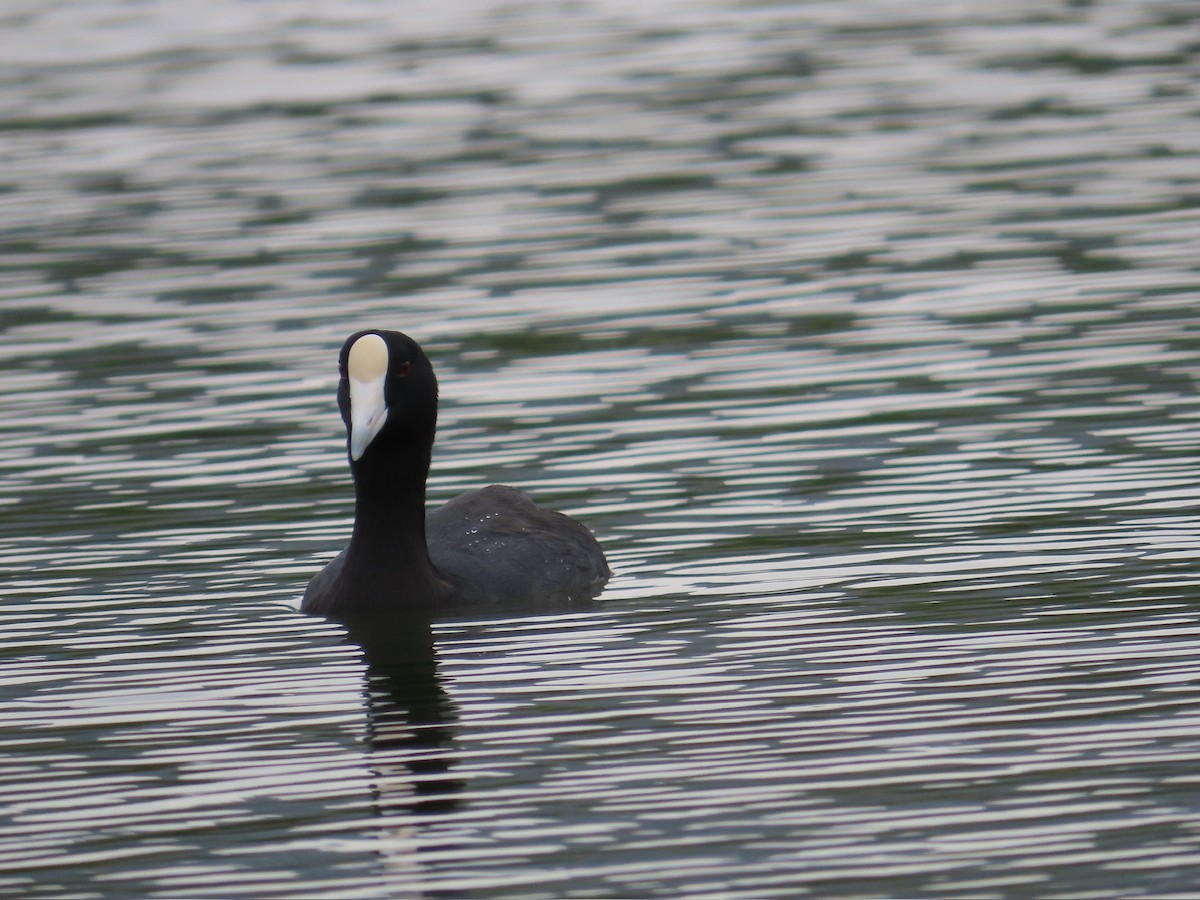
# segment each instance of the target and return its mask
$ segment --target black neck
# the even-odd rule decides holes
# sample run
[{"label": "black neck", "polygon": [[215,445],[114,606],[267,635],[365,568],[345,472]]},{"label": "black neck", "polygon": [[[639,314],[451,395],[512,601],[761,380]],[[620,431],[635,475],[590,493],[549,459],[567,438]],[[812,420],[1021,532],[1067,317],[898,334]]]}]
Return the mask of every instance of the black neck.
[{"label": "black neck", "polygon": [[351,464],[355,485],[355,526],[347,551],[347,566],[354,562],[353,570],[373,572],[374,584],[362,586],[363,596],[372,598],[372,607],[411,608],[435,605],[445,587],[430,559],[425,534],[425,482],[431,457],[428,449],[370,447],[360,460]]}]

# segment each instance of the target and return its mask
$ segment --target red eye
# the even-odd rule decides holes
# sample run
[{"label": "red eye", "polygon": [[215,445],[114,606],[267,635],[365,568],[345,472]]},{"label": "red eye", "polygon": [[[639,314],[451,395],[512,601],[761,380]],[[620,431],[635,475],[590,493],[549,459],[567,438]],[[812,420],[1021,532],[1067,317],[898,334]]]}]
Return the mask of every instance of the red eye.
[{"label": "red eye", "polygon": [[404,361],[399,366],[396,374],[400,377],[405,377],[409,375],[412,367],[408,361]]}]

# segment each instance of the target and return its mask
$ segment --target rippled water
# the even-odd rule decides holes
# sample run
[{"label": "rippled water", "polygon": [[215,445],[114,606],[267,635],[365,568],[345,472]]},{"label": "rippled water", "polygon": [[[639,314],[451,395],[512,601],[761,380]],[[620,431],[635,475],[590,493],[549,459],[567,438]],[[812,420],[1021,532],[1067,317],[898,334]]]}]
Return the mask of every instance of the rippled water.
[{"label": "rippled water", "polygon": [[[840,3],[304,4],[154,3],[7,3],[0,18],[0,348],[0,722],[0,894],[31,897],[206,896],[848,896],[1111,897],[1189,895],[1200,875],[1200,577],[1200,403],[1200,135],[1193,3]],[[618,574],[597,606],[561,614],[481,613],[370,640],[295,612],[306,579],[345,543],[352,513],[334,393],[336,348],[359,327],[400,327],[426,344],[442,379],[443,407],[430,499],[503,480],[587,521]]]}]

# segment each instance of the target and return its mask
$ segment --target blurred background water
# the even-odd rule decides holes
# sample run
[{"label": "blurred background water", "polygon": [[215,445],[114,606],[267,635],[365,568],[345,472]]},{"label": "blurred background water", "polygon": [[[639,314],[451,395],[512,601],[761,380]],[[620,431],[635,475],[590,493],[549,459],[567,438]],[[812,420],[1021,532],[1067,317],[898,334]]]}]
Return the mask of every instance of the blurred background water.
[{"label": "blurred background water", "polygon": [[[1137,897],[1191,894],[1200,875],[1200,582],[1198,578],[1200,289],[1200,10],[1192,2],[485,2],[11,2],[0,11],[0,895],[25,897],[776,896]],[[603,541],[617,575],[598,606],[559,615],[479,612],[363,648],[340,627],[295,612],[305,581],[345,543],[353,513],[334,393],[339,343],[359,327],[400,328],[424,343],[441,376],[443,403],[430,500],[499,480],[584,519]]]}]

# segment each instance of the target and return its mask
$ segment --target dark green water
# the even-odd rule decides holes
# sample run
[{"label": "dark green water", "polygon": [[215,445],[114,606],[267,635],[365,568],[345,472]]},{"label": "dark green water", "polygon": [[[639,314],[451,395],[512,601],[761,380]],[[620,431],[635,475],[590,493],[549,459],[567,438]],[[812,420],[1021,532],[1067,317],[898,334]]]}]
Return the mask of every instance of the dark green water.
[{"label": "dark green water", "polygon": [[[1200,463],[1200,114],[1196,9],[1186,3],[493,4],[7,3],[0,19],[0,895],[20,897],[1111,897],[1188,896],[1200,877]],[[352,509],[334,393],[337,347],[359,327],[399,328],[422,340],[441,376],[443,404],[430,499],[500,480],[587,521],[618,572],[599,606],[563,614],[479,613],[362,650],[341,628],[295,612],[306,579],[346,541]]]}]

